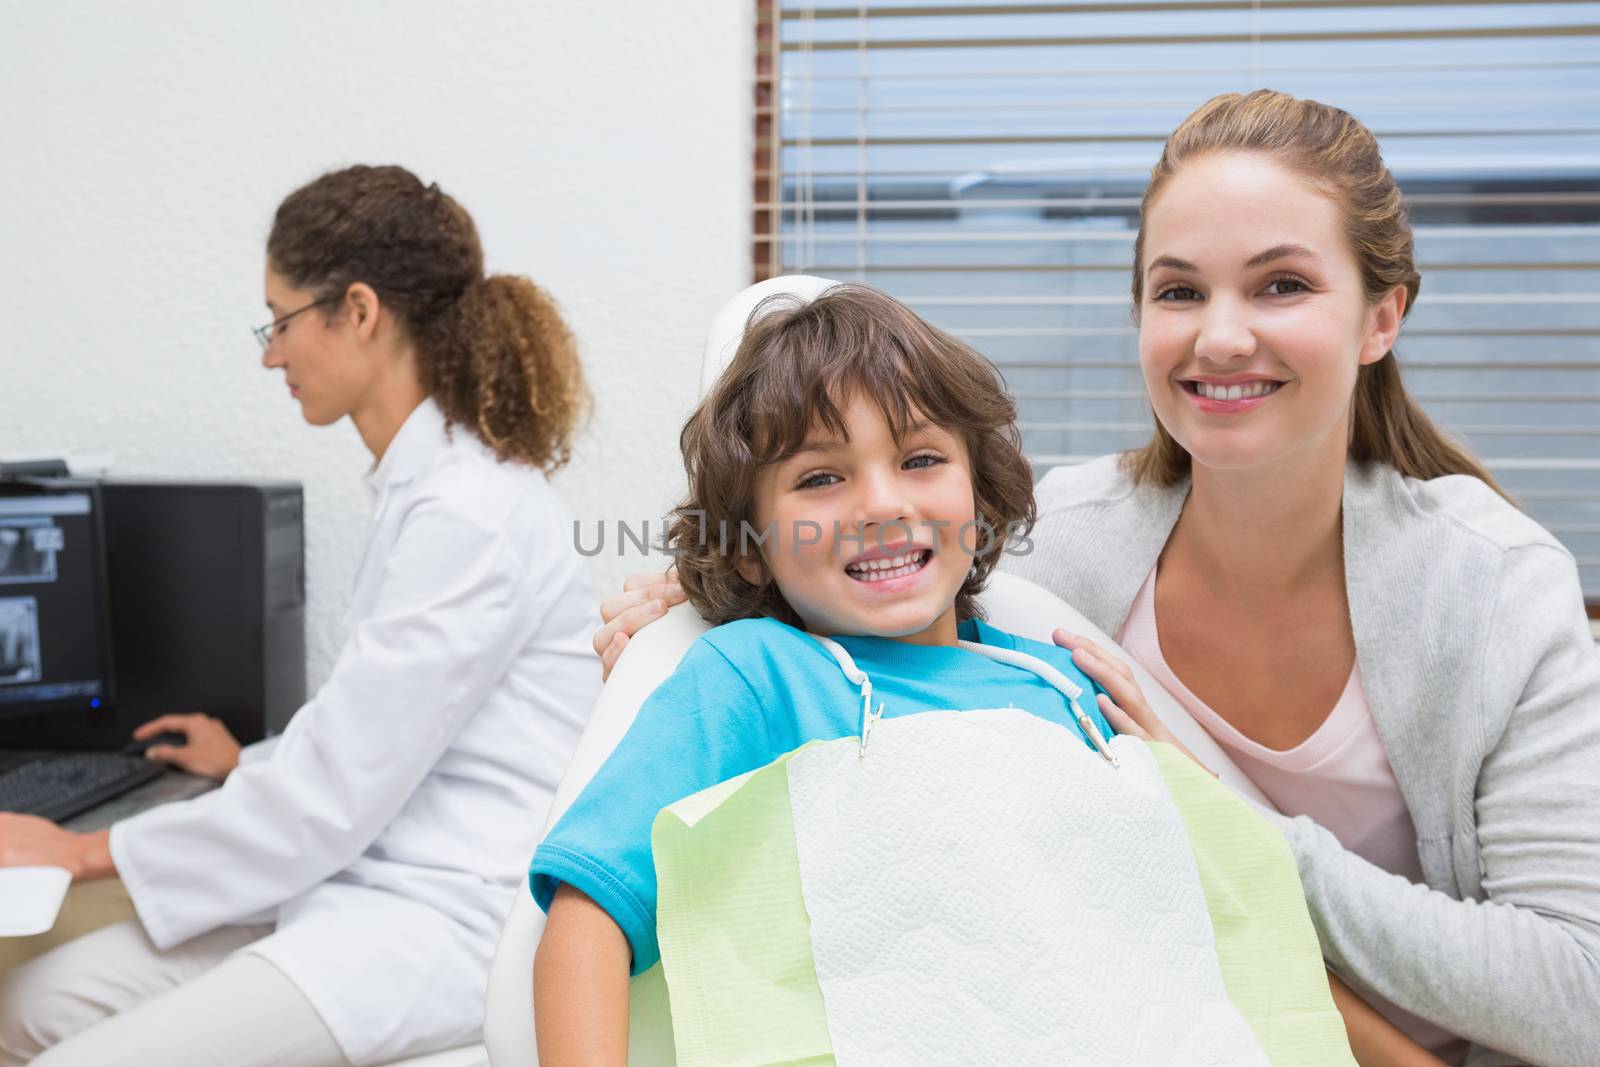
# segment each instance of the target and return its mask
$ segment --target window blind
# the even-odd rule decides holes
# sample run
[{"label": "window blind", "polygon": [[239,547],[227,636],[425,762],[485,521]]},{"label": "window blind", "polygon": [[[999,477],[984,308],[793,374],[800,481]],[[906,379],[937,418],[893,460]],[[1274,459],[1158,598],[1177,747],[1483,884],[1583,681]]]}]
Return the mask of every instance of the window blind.
[{"label": "window blind", "polygon": [[975,345],[999,365],[1019,400],[1024,444],[1037,470],[1139,445],[1151,431],[1129,315],[1129,274],[1139,198],[1164,138],[1193,107],[1217,93],[1269,87],[1345,107],[1375,131],[1409,204],[1424,287],[1396,348],[1408,386],[1436,420],[1471,446],[1526,510],[1572,548],[1591,604],[1600,600],[1600,2],[1545,3],[1166,0],[1091,3],[823,2],[761,0],[758,9],[755,277],[804,271],[878,285]]}]

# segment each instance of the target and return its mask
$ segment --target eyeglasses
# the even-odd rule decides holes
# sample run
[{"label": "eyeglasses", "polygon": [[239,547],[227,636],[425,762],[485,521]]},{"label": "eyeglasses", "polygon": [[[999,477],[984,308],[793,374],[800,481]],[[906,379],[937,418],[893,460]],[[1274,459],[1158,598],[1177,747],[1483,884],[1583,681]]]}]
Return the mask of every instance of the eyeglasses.
[{"label": "eyeglasses", "polygon": [[260,343],[263,351],[267,349],[281,326],[302,313],[316,307],[338,301],[342,297],[325,297],[308,304],[294,311],[284,315],[264,326],[252,328],[252,331]]}]

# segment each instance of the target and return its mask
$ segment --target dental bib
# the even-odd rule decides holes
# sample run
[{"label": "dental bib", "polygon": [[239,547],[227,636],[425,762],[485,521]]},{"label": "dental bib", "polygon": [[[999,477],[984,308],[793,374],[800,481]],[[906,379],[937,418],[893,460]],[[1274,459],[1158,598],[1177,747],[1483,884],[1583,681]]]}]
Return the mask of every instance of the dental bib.
[{"label": "dental bib", "polygon": [[[946,1063],[1109,1067],[1348,1067],[1353,1064],[1287,846],[1274,828],[1173,748],[1121,736],[1091,748],[1067,728],[1014,708],[926,712],[880,719],[867,678],[836,643],[818,637],[862,694],[860,737],[806,744],[768,765],[664,808],[653,826],[661,964],[633,980],[633,1048],[669,1022],[678,1065],[838,1064],[889,1067]],[[1038,671],[1079,711],[1076,688],[1034,656],[969,644],[971,650]]]}]

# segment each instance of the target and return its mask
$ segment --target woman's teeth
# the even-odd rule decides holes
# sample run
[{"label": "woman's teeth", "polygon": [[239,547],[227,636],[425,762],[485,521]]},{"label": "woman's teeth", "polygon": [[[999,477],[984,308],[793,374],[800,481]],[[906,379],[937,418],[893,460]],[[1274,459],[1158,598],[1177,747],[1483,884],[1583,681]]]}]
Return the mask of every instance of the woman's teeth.
[{"label": "woman's teeth", "polygon": [[1220,401],[1235,401],[1268,395],[1281,387],[1281,382],[1256,381],[1247,384],[1226,386],[1200,382],[1193,382],[1194,391],[1204,398]]},{"label": "woman's teeth", "polygon": [[851,564],[846,567],[847,574],[858,580],[869,582],[883,581],[908,575],[920,570],[926,563],[932,551],[924,549],[889,558],[874,559]]}]

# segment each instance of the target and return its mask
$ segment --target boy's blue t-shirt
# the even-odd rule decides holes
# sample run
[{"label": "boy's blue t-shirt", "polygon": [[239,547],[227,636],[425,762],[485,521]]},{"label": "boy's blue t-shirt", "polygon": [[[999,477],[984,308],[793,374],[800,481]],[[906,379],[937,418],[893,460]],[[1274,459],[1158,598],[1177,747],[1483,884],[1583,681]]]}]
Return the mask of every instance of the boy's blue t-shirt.
[{"label": "boy's blue t-shirt", "polygon": [[[674,673],[651,694],[617,747],[535,853],[530,869],[530,886],[538,904],[547,910],[558,885],[565,881],[597,902],[625,932],[633,952],[632,974],[649,969],[660,957],[655,932],[657,885],[651,850],[651,828],[661,809],[709,787],[764,766],[807,742],[857,736],[861,712],[860,689],[848,680],[831,653],[803,632],[773,619],[747,619],[719,626],[704,634],[685,655]],[[927,711],[982,709],[1015,706],[1083,735],[1063,695],[1037,674],[959,647],[919,645],[878,637],[835,637],[872,681],[874,704],[882,700],[884,719]],[[1073,664],[1068,650],[1009,634],[974,619],[959,625],[961,639],[1025,652],[1047,662],[1086,691],[1079,704],[1108,740],[1114,734],[1092,695],[1103,691]]]}]

